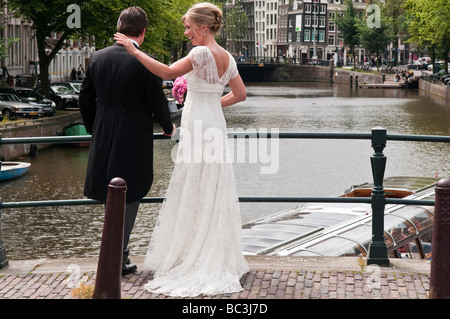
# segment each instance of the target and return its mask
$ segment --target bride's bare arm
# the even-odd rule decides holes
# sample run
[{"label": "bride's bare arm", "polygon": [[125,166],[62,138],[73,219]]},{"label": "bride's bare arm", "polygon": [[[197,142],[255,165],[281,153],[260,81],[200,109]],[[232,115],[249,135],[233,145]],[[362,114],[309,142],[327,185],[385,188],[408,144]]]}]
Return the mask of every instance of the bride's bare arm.
[{"label": "bride's bare arm", "polygon": [[230,86],[231,92],[222,97],[221,101],[222,107],[224,107],[232,105],[242,101],[245,101],[247,95],[245,86],[240,75],[238,75],[228,83],[229,88]]},{"label": "bride's bare arm", "polygon": [[193,68],[189,57],[185,57],[176,62],[169,66],[162,63],[150,57],[143,52],[137,49],[129,39],[124,35],[120,33],[115,33],[114,38],[117,42],[125,47],[129,53],[135,57],[151,72],[158,76],[164,80],[172,79],[190,72]]}]

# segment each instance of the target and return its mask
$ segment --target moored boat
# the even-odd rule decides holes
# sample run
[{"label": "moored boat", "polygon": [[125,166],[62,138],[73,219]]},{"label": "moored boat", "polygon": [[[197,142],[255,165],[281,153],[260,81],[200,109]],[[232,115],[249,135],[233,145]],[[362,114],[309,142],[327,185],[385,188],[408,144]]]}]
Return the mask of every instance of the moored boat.
[{"label": "moored boat", "polygon": [[0,181],[4,181],[16,178],[25,175],[28,171],[31,165],[30,163],[22,162],[9,162],[5,161],[7,162],[1,162],[1,166]]},{"label": "moored boat", "polygon": [[[244,254],[251,255],[310,256],[366,256],[372,237],[372,212],[370,203],[330,203],[303,203],[299,207],[248,223],[243,225],[243,234],[242,238]],[[407,205],[388,204],[385,208],[384,224],[385,230],[385,239],[390,257],[427,258],[431,257],[431,236],[434,207]],[[396,198],[428,200],[434,200],[434,187],[439,179],[433,178],[407,177],[392,177],[384,180],[383,184],[385,189],[386,198]],[[373,185],[368,183],[356,186],[335,197],[370,197]]]},{"label": "moored boat", "polygon": [[[86,130],[84,124],[78,123],[74,123],[65,127],[63,130],[64,135],[67,136],[82,136],[89,135]],[[78,142],[74,143],[71,143],[71,145],[75,145],[79,147],[89,147],[90,143],[91,142]]]}]

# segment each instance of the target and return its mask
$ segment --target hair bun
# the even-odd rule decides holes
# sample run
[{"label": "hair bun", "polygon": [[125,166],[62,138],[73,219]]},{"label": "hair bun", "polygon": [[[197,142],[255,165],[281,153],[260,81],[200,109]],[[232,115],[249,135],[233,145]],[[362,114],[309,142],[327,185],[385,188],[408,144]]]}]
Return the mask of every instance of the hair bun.
[{"label": "hair bun", "polygon": [[198,25],[206,25],[213,32],[217,34],[219,33],[221,27],[223,14],[221,9],[214,5],[210,3],[198,3],[193,5],[183,17],[183,21],[187,18],[192,19],[193,22]]}]

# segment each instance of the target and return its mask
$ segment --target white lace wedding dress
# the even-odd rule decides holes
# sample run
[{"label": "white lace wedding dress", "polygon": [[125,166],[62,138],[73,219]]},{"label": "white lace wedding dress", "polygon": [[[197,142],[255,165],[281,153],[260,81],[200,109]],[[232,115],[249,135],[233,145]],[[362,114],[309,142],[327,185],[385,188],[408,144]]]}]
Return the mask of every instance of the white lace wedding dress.
[{"label": "white lace wedding dress", "polygon": [[242,290],[240,279],[243,274],[248,271],[248,265],[242,253],[241,234],[241,218],[232,163],[227,158],[227,129],[220,101],[226,84],[238,74],[236,63],[230,54],[228,70],[220,78],[212,52],[206,47],[200,46],[192,49],[189,55],[194,69],[186,77],[188,84],[188,90],[180,127],[180,138],[174,170],[167,190],[167,194],[156,223],[144,264],[144,268],[155,271],[154,278],[145,285],[146,290],[171,296],[192,297],[202,294],[209,295],[238,292]]}]

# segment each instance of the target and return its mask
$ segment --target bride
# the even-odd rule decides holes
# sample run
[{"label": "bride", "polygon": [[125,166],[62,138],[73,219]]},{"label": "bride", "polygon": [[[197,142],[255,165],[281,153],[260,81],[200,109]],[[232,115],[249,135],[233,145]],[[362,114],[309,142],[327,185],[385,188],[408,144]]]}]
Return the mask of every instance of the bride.
[{"label": "bride", "polygon": [[[246,88],[238,72],[236,64],[230,53],[219,46],[215,40],[221,26],[222,14],[220,9],[209,3],[195,4],[182,18],[186,33],[194,47],[187,57],[181,59],[170,66],[160,63],[135,48],[130,40],[120,33],[115,33],[115,40],[122,45],[149,70],[163,79],[172,79],[182,75],[187,75],[188,91],[181,121],[177,158],[166,196],[155,226],[143,267],[155,272],[154,277],[144,287],[151,292],[173,296],[192,297],[200,294],[209,295],[238,292],[242,290],[239,278],[250,269],[242,253],[241,234],[241,219],[235,180],[232,164],[227,159],[227,130],[222,108],[246,100]],[[226,85],[230,86],[231,92],[223,96],[223,92]]]}]

